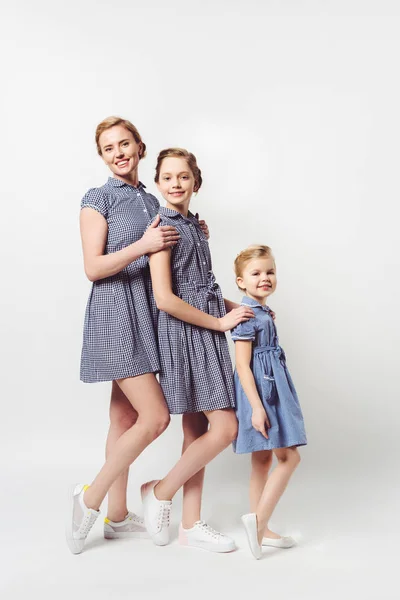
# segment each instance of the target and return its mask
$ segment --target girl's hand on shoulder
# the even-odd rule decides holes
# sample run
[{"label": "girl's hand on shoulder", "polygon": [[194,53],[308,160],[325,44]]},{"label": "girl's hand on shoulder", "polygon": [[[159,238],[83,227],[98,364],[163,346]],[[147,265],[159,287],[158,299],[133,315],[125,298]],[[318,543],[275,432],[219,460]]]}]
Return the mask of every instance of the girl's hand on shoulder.
[{"label": "girl's hand on shoulder", "polygon": [[207,239],[207,241],[210,237],[209,229],[205,221],[203,220],[199,220],[199,215],[200,214],[196,213],[195,217],[198,221],[201,229]]},{"label": "girl's hand on shoulder", "polygon": [[158,252],[172,247],[176,245],[180,237],[177,230],[171,226],[164,226],[158,227],[160,220],[160,215],[157,215],[155,219],[141,238],[142,243],[144,246],[144,250],[143,254],[149,254]]},{"label": "girl's hand on shoulder", "polygon": [[254,317],[254,313],[252,309],[248,306],[243,305],[232,310],[223,317],[219,318],[218,320],[220,324],[220,331],[225,332],[230,330],[237,326],[240,322],[246,321]]},{"label": "girl's hand on shoulder", "polygon": [[276,317],[276,315],[274,311],[270,309],[270,314],[273,320],[275,321]]},{"label": "girl's hand on shoulder", "polygon": [[253,409],[252,414],[252,424],[253,428],[260,432],[266,439],[270,439],[268,438],[267,430],[270,426],[269,420],[264,408],[261,405],[259,408]]}]

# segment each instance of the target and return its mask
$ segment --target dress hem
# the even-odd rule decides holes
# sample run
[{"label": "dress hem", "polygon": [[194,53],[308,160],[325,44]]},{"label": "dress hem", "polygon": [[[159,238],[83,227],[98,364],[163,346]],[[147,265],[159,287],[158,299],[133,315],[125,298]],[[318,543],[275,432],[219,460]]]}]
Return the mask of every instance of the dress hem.
[{"label": "dress hem", "polygon": [[101,383],[113,381],[121,379],[137,377],[146,374],[150,373],[157,374],[161,371],[159,369],[155,370],[149,369],[151,370],[147,370],[135,373],[127,373],[119,375],[120,376],[107,377],[96,379],[85,379],[80,376],[80,381],[84,383]]},{"label": "dress hem", "polygon": [[241,450],[234,449],[235,454],[245,454],[262,451],[286,448],[303,446],[307,445],[307,441],[302,441],[304,442],[297,442],[281,445],[274,445],[270,447],[260,447],[252,449],[245,450],[243,449],[239,449]]}]

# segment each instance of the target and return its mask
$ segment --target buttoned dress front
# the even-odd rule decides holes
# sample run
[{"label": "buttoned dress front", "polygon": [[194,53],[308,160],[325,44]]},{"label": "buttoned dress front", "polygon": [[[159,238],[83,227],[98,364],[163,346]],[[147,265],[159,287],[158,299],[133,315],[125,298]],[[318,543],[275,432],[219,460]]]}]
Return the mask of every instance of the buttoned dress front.
[{"label": "buttoned dress front", "polygon": [[[160,374],[160,382],[171,414],[192,413],[234,407],[234,396],[233,373],[226,337],[224,333],[198,327],[177,319],[165,312],[160,311],[158,321],[158,335],[161,367]],[[213,274],[209,244],[196,219],[189,211],[187,218],[176,211],[166,208],[160,208],[161,224],[175,227],[181,235],[178,243],[171,251],[171,263],[172,285],[174,294],[192,306],[217,318],[226,314],[223,296]]]},{"label": "buttoned dress front", "polygon": [[[95,382],[108,381],[140,375],[146,373],[158,372],[160,368],[156,333],[157,321],[157,312],[152,294],[150,276],[147,256],[142,256],[115,275],[93,282],[86,309],[84,325],[82,354],[81,359],[81,380],[85,382]],[[137,241],[142,237],[149,223],[158,212],[159,202],[155,197],[145,192],[145,186],[140,182],[137,187],[129,185],[118,179],[110,177],[105,185],[99,188],[90,189],[81,201],[81,208],[89,207],[99,212],[107,221],[108,229],[105,254],[116,252]]]},{"label": "buttoned dress front", "polygon": [[236,453],[249,453],[257,451],[305,445],[307,442],[303,417],[298,398],[292,379],[286,365],[286,358],[283,350],[280,346],[275,325],[267,306],[263,306],[246,295],[242,300],[242,304],[251,307],[255,314],[254,318],[240,324],[231,331],[232,339],[236,342],[240,340],[251,341],[252,345],[252,351],[251,368],[259,395],[269,420],[271,427],[267,429],[268,440],[252,426],[252,408],[243,389],[238,375],[236,371],[234,376],[236,397],[236,412],[238,420],[238,436],[233,446]]}]

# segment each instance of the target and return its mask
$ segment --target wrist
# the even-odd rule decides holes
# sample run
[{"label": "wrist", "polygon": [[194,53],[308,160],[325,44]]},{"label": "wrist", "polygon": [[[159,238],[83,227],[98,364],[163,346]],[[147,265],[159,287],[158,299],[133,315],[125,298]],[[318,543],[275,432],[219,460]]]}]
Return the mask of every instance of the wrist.
[{"label": "wrist", "polygon": [[224,332],[222,319],[221,317],[219,318],[215,318],[216,320],[216,331],[220,332]]},{"label": "wrist", "polygon": [[141,237],[138,241],[131,245],[135,247],[136,253],[138,253],[139,257],[144,255],[148,253],[148,250],[144,241]]}]

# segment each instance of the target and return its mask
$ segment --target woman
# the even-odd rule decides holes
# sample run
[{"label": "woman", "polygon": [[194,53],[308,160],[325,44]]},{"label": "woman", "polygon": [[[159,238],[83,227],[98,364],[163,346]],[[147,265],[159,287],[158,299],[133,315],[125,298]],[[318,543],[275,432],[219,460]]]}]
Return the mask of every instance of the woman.
[{"label": "woman", "polygon": [[[170,418],[163,394],[154,374],[160,370],[155,332],[157,310],[152,299],[147,254],[173,247],[179,239],[176,229],[170,226],[158,227],[159,216],[147,230],[149,222],[157,215],[159,204],[156,198],[145,191],[145,186],[138,180],[138,164],[147,151],[139,133],[131,122],[111,116],[98,125],[96,132],[97,151],[113,174],[104,186],[89,190],[83,199],[80,220],[85,272],[93,284],[86,310],[81,366],[81,379],[85,382],[112,381],[110,412],[110,427],[107,440],[105,464],[90,486],[76,485],[73,495],[72,522],[67,534],[68,545],[73,553],[81,553],[86,537],[99,513],[100,504],[108,493],[108,516],[105,523],[105,537],[142,536],[145,532],[142,519],[127,510],[126,495],[129,466],[151,442],[167,428]],[[207,225],[202,221],[203,231],[208,235]]]}]

